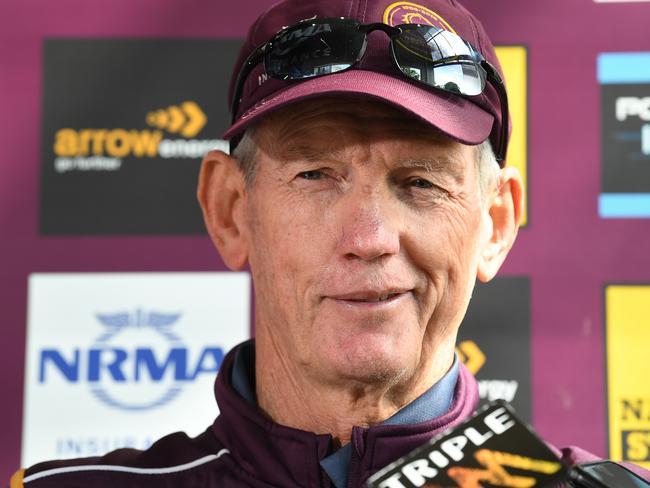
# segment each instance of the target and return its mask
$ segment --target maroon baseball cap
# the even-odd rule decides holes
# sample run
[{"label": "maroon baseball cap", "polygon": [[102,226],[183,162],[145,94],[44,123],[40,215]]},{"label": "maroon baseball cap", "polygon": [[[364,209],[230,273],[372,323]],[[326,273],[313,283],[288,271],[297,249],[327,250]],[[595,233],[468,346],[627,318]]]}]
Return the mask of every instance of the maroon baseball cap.
[{"label": "maroon baseball cap", "polygon": [[[409,112],[457,141],[471,145],[479,144],[490,137],[493,149],[498,148],[501,131],[501,107],[497,90],[488,82],[482,94],[471,97],[464,97],[426,86],[404,76],[391,60],[389,53],[389,37],[383,32],[375,31],[369,35],[367,48],[363,57],[356,65],[346,71],[298,81],[285,81],[266,77],[262,62],[252,69],[243,84],[241,99],[233,123],[224,135],[224,139],[238,139],[247,127],[273,111],[296,102],[325,95],[342,95],[371,97],[388,103]],[[306,19],[343,17],[353,19],[365,24],[382,22],[389,25],[410,24],[433,25],[455,33],[475,47],[503,78],[503,74],[492,44],[480,22],[455,0],[423,0],[405,1],[383,0],[284,0],[274,5],[261,15],[251,27],[234,68],[229,91],[229,106],[231,106],[238,76],[243,64],[253,51],[283,29]]]}]

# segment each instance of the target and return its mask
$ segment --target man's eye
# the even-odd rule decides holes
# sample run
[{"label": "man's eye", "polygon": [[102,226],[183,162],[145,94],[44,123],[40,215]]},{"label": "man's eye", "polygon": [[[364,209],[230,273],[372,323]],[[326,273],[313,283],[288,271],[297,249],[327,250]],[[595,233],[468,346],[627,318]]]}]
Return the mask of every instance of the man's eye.
[{"label": "man's eye", "polygon": [[428,181],[424,179],[420,178],[415,178],[409,181],[410,185],[414,187],[424,189],[428,189],[433,188],[434,185]]},{"label": "man's eye", "polygon": [[310,171],[306,171],[302,172],[297,175],[300,178],[307,180],[317,180],[321,179],[324,175],[321,171],[316,170],[312,170]]}]

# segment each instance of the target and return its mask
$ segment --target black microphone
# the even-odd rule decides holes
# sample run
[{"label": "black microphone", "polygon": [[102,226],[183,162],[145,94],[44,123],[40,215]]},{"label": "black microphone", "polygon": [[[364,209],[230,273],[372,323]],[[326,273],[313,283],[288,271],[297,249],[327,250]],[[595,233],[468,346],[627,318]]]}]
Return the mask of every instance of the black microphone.
[{"label": "black microphone", "polygon": [[427,443],[382,469],[370,478],[367,483],[368,488],[446,488],[450,487],[469,488],[502,487],[520,488],[537,487],[570,486],[581,488],[648,488],[650,484],[621,466],[611,462],[589,463],[569,470],[529,426],[517,417],[512,407],[504,401],[496,401],[486,405],[464,423],[437,436]]},{"label": "black microphone", "polygon": [[645,488],[650,487],[650,483],[619,464],[609,461],[602,461],[598,462],[588,463],[578,465],[569,472],[571,485],[577,488]]}]

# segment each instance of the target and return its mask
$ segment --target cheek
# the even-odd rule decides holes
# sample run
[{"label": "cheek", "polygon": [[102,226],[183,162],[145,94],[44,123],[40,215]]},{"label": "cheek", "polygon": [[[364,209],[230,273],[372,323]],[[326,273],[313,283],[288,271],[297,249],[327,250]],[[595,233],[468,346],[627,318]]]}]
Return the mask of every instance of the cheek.
[{"label": "cheek", "polygon": [[256,285],[264,294],[278,297],[270,303],[276,303],[285,309],[291,306],[298,307],[298,303],[304,299],[321,264],[320,259],[327,255],[324,242],[323,227],[319,215],[315,215],[303,206],[293,204],[289,205],[277,203],[271,207],[261,199],[250,208],[250,238],[251,244],[250,263]]},{"label": "cheek", "polygon": [[462,205],[456,205],[451,208],[442,209],[420,220],[414,221],[408,234],[415,237],[411,239],[412,248],[417,249],[418,259],[424,267],[439,272],[445,267],[452,274],[468,268],[470,263],[475,263],[479,242],[484,234],[484,225],[481,210]]},{"label": "cheek", "polygon": [[431,287],[430,294],[435,296],[435,304],[434,318],[446,323],[453,323],[458,312],[468,300],[476,278],[478,263],[480,244],[484,238],[484,222],[480,209],[458,206],[453,209],[447,209],[429,220],[429,224],[420,226],[426,232],[419,231],[419,253],[415,257],[420,266],[426,273]]},{"label": "cheek", "polygon": [[475,269],[478,258],[478,251],[484,231],[483,217],[481,208],[478,205],[474,206],[467,204],[461,206],[453,211],[446,214],[446,223],[445,227],[447,230],[444,235],[446,241],[444,244],[449,251],[450,257],[450,263],[454,265],[452,268],[463,274],[469,271],[470,272]]},{"label": "cheek", "polygon": [[[310,214],[305,208],[290,206],[276,207],[274,209],[264,208],[258,212],[257,235],[255,239],[255,246],[265,248],[267,256],[275,263],[287,272],[296,273],[300,270],[309,270],[316,261],[322,251],[318,247],[322,242],[322,227],[317,215]],[[273,252],[273,257],[268,255]]]},{"label": "cheek", "polygon": [[451,308],[450,312],[458,311],[451,320],[452,323],[461,322],[466,310],[476,281],[479,259],[485,232],[484,219],[480,208],[467,213],[463,219],[455,222],[453,233],[448,244],[453,253],[450,258],[449,277],[449,300]]}]

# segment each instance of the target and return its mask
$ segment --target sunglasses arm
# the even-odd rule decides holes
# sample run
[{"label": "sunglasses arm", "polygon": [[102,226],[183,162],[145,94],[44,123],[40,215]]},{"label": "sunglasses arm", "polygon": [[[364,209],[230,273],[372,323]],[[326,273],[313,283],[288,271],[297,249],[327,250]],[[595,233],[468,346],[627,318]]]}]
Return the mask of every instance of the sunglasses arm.
[{"label": "sunglasses arm", "polygon": [[247,58],[239,72],[235,86],[235,90],[231,104],[231,126],[235,122],[239,104],[240,103],[244,82],[246,78],[252,70],[262,59],[265,53],[268,44],[265,43],[254,50]]},{"label": "sunglasses arm", "polygon": [[503,80],[495,68],[488,62],[484,60],[481,64],[486,71],[488,80],[496,90],[500,100],[501,124],[501,131],[499,139],[499,145],[496,151],[496,159],[500,166],[503,166],[503,161],[505,160],[509,126],[509,121],[508,100],[504,82]]}]

